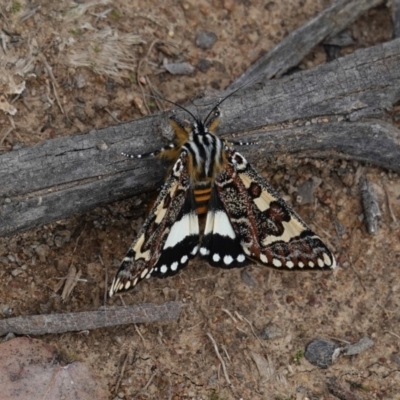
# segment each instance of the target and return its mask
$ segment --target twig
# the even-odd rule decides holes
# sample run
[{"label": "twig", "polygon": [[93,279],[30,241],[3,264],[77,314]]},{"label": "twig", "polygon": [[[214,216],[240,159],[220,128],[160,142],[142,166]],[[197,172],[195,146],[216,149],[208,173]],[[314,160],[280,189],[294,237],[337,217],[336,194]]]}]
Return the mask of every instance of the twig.
[{"label": "twig", "polygon": [[399,226],[399,224],[395,215],[393,211],[389,194],[387,185],[383,183],[383,187],[385,192],[388,210],[392,220],[392,224],[391,224],[393,229],[397,229]]},{"label": "twig", "polygon": [[65,277],[55,277],[51,279],[60,280],[68,280],[66,279],[79,282],[83,282],[87,283],[88,281],[88,279],[82,278],[72,278],[67,276]]},{"label": "twig", "polygon": [[393,38],[399,38],[400,36],[400,0],[394,0],[392,4],[392,8],[393,30]]},{"label": "twig", "polygon": [[37,11],[41,9],[41,5],[39,5],[37,6],[25,13],[20,17],[20,21],[22,22],[32,17]]},{"label": "twig", "polygon": [[155,376],[156,376],[157,372],[158,371],[154,371],[150,378],[149,379],[146,384],[143,388],[142,391],[148,390],[147,389],[150,385]]},{"label": "twig", "polygon": [[175,320],[179,317],[181,306],[181,302],[168,302],[160,305],[156,305],[151,303],[144,303],[140,305],[121,307],[111,307],[95,311],[61,314],[55,314],[24,316],[13,318],[9,318],[0,320],[0,336],[4,335],[11,332],[15,334],[24,335],[40,335],[52,333],[60,333],[74,331],[81,331],[125,324],[147,323],[161,321],[170,321]]},{"label": "twig", "polygon": [[220,309],[227,314],[232,319],[234,323],[237,323],[238,322],[231,313],[230,311],[224,308]]},{"label": "twig", "polygon": [[203,323],[203,321],[200,322],[186,329],[189,331],[195,328]]},{"label": "twig", "polygon": [[369,234],[374,235],[377,233],[378,226],[378,222],[381,217],[381,213],[377,196],[376,191],[372,183],[364,175],[360,179],[360,189],[363,208],[365,220],[365,224]]},{"label": "twig", "polygon": [[40,59],[43,63],[49,75],[51,81],[54,94],[58,105],[62,114],[66,114],[65,113],[59,99],[58,94],[56,87],[57,86],[57,82],[52,71],[52,69],[50,65],[48,63],[44,55],[40,53],[39,57]]},{"label": "twig", "polygon": [[79,281],[83,281],[80,278],[82,274],[82,271],[77,269],[73,264],[74,258],[75,253],[77,249],[79,241],[86,227],[86,223],[85,225],[77,239],[76,239],[74,248],[72,254],[69,270],[65,278],[65,282],[60,281],[56,286],[54,290],[56,293],[64,284],[64,287],[61,295],[63,302],[67,301],[68,298]]},{"label": "twig", "polygon": [[366,291],[366,289],[364,285],[361,277],[357,271],[356,270],[354,266],[356,264],[357,264],[360,259],[360,257],[358,257],[356,261],[355,260],[353,264],[352,257],[350,257],[350,267],[353,271],[358,279],[365,293]]},{"label": "twig", "polygon": [[224,352],[226,356],[230,363],[231,362],[232,362],[229,354],[227,350],[225,345],[223,343],[221,346],[224,351]]},{"label": "twig", "polygon": [[329,336],[330,339],[344,343],[348,345],[349,344],[351,344],[351,342],[332,336]]},{"label": "twig", "polygon": [[139,329],[137,325],[135,323],[134,327],[136,331],[141,338],[143,342],[144,346],[146,343],[146,342]]},{"label": "twig", "polygon": [[[155,39],[150,45],[148,50],[145,56],[140,59],[137,66],[137,81],[140,89],[143,96],[144,98],[145,94],[143,88],[143,86],[140,80],[141,76],[141,72],[142,64],[143,64],[147,61],[150,54],[155,44],[159,42],[159,40]],[[148,114],[150,114],[150,110],[146,102],[144,102],[144,104],[146,108]]]},{"label": "twig", "polygon": [[104,110],[113,118],[115,122],[119,123],[123,122],[121,121],[113,115],[113,114],[110,110],[109,111],[107,107],[104,107]]},{"label": "twig", "polygon": [[108,286],[108,268],[106,264],[105,266],[101,256],[99,254],[99,259],[104,268],[105,272],[105,284],[104,293],[103,304],[105,307],[107,302]]},{"label": "twig", "polygon": [[140,13],[136,13],[132,16],[135,18],[141,18],[146,19],[152,22],[160,27],[165,28],[165,26],[163,25],[155,19],[155,18],[148,14]]},{"label": "twig", "polygon": [[156,90],[148,76],[147,75],[146,79],[148,86],[152,94],[154,100],[157,105],[158,108],[161,112],[163,109],[163,107],[161,107],[160,102],[159,100],[162,99],[162,95],[159,94]]},{"label": "twig", "polygon": [[12,132],[14,128],[12,126],[10,127],[9,128],[0,140],[0,146],[1,146],[8,135]]},{"label": "twig", "polygon": [[239,319],[246,322],[250,327],[252,332],[255,337],[259,342],[261,345],[262,346],[263,344],[260,339],[255,332],[253,327],[251,323],[248,319],[241,315],[236,311],[235,312],[235,313]]},{"label": "twig", "polygon": [[232,384],[230,380],[227,372],[225,363],[221,356],[219,352],[218,347],[211,333],[207,333],[207,335],[210,339],[214,347],[214,349],[219,360],[222,366],[225,378],[228,384],[232,387]]},{"label": "twig", "polygon": [[384,331],[394,336],[399,339],[400,339],[400,335],[397,334],[391,331],[387,330]]},{"label": "twig", "polygon": [[[61,296],[62,300],[65,302],[67,301],[73,290],[79,281],[82,274],[82,273],[81,269],[77,270],[75,266],[71,264],[67,275],[65,281],[63,290]],[[62,286],[63,282],[61,282]]]},{"label": "twig", "polygon": [[129,354],[127,353],[124,360],[123,365],[122,365],[118,380],[115,387],[114,392],[114,394],[117,394],[119,389],[120,384],[124,374],[126,366],[129,356]]}]

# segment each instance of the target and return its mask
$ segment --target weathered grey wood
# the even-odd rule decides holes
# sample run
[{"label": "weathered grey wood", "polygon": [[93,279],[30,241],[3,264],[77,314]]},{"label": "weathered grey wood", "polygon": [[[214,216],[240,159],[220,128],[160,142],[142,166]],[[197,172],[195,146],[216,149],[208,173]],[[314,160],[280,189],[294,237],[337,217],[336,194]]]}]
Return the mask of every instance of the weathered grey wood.
[{"label": "weathered grey wood", "polygon": [[269,52],[259,59],[228,87],[226,91],[232,91],[256,80],[259,81],[280,77],[292,68],[298,65],[309,52],[318,44],[334,36],[343,30],[361,15],[371,8],[375,7],[384,2],[381,0],[338,0],[329,7],[307,23],[291,33]]},{"label": "weathered grey wood", "polygon": [[110,307],[102,310],[73,313],[24,316],[4,319],[0,320],[0,336],[10,333],[22,335],[36,335],[51,334],[75,331],[82,331],[126,324],[147,323],[153,322],[177,320],[179,316],[181,307],[181,303],[177,302],[169,302],[159,305],[144,303],[139,305],[122,307]]},{"label": "weathered grey wood", "polygon": [[392,4],[393,16],[392,21],[393,19],[393,38],[399,38],[400,36],[400,0],[393,0]]},{"label": "weathered grey wood", "polygon": [[[221,136],[257,140],[260,145],[241,149],[252,162],[264,160],[267,154],[279,152],[294,152],[307,151],[308,155],[326,154],[370,162],[400,172],[400,135],[398,130],[385,120],[386,112],[400,99],[400,38],[387,43],[358,51],[353,54],[316,68],[264,83],[238,92],[223,103],[220,130]],[[157,148],[169,141],[164,139],[168,125],[166,116],[155,115],[127,123],[79,135],[50,140],[36,146],[0,155],[0,236],[24,230],[81,212],[102,204],[121,199],[150,189],[161,183],[165,170],[160,162],[153,159],[145,160],[128,160],[118,154],[122,151],[136,153]],[[206,99],[208,112],[218,99]]]}]

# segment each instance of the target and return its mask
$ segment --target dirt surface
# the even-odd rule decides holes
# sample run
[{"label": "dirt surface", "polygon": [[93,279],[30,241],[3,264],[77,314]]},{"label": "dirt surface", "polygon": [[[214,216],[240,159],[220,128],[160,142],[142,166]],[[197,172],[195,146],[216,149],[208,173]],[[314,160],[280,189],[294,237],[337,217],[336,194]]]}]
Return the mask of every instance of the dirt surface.
[{"label": "dirt surface", "polygon": [[[334,251],[340,266],[334,273],[281,273],[257,266],[232,271],[218,270],[197,259],[177,276],[164,280],[153,279],[141,283],[132,293],[111,299],[110,304],[160,303],[178,299],[184,306],[179,321],[46,336],[42,339],[56,346],[66,361],[83,360],[103,383],[113,399],[332,399],[400,399],[400,287],[399,283],[400,237],[397,220],[400,216],[400,177],[396,174],[354,162],[310,159],[281,155],[258,167],[260,171],[268,167],[265,175]],[[264,53],[331,3],[327,1],[297,0],[274,2],[221,0],[206,2],[185,1],[147,2],[101,1],[85,2],[17,1],[5,0],[0,6],[3,30],[0,64],[0,92],[4,92],[14,115],[0,114],[0,151],[7,151],[55,137],[77,133],[133,119],[157,110],[157,101],[142,96],[138,80],[147,94],[150,86],[167,99],[183,103],[205,90],[222,89]],[[95,310],[104,303],[106,270],[110,280],[143,221],[150,196],[143,196],[95,209],[89,213],[0,240],[0,314],[6,317],[43,313]],[[355,342],[367,335],[375,342],[373,347],[355,356],[341,357],[327,370],[311,365],[302,355],[307,342],[317,337],[346,342]],[[349,28],[355,44],[342,50],[342,54],[391,39],[390,8],[380,7],[369,12]],[[377,235],[369,235],[363,223],[359,179],[364,174],[369,178],[377,192],[382,214]],[[311,204],[296,205],[296,192],[305,181],[320,178]],[[80,279],[68,297],[63,301],[61,283],[72,267],[81,272]],[[189,62],[196,70],[189,76],[173,75],[165,71],[164,63]],[[318,47],[301,63],[300,68],[310,68],[327,60],[322,47]],[[201,49],[195,40],[198,32],[213,32],[217,37],[211,49]],[[229,385],[208,332],[215,341],[226,367]],[[328,381],[337,389],[328,391]]]}]

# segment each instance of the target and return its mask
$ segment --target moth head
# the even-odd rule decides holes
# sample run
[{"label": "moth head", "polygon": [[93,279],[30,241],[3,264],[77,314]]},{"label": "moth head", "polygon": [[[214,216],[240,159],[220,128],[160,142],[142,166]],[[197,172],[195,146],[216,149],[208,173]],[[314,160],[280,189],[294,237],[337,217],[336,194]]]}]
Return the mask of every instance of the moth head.
[{"label": "moth head", "polygon": [[204,126],[206,127],[209,132],[213,133],[216,129],[219,123],[219,119],[221,114],[220,110],[218,106],[215,106],[211,111],[207,117],[204,122]]}]

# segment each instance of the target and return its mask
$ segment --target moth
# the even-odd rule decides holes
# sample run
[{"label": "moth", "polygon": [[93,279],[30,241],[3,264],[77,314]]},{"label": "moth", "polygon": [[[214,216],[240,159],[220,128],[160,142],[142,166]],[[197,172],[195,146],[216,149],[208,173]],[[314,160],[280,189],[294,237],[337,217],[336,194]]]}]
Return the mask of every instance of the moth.
[{"label": "moth", "polygon": [[[109,296],[133,288],[143,279],[152,277],[165,278],[176,274],[182,269],[198,254],[214,267],[228,268],[241,267],[252,261],[278,269],[295,270],[320,270],[336,268],[336,262],[332,253],[322,241],[233,146],[248,144],[241,142],[229,142],[215,135],[215,131],[218,125],[220,114],[219,106],[226,98],[216,105],[204,120],[194,116],[191,112],[176,104],[191,116],[193,123],[188,128],[174,116],[169,119],[176,136],[175,142],[155,152],[129,157],[140,158],[151,156],[164,157],[174,162],[156,201],[136,238],[122,262],[111,284]],[[204,232],[200,232],[199,216],[206,213]]]}]

